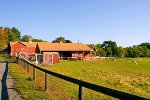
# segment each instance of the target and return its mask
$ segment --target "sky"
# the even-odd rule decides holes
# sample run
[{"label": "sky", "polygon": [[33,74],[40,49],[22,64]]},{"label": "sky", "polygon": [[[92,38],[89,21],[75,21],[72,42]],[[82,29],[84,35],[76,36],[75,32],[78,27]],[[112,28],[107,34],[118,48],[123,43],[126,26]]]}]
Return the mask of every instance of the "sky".
[{"label": "sky", "polygon": [[150,0],[0,0],[0,26],[5,27],[11,27],[9,28],[15,27],[20,30],[22,35],[30,35],[34,38],[42,39],[51,42],[56,38],[60,36],[70,40],[75,43],[77,42],[89,44],[103,43],[104,41],[111,40],[116,42],[120,46],[126,47],[139,44],[145,42],[150,42],[150,4]]}]

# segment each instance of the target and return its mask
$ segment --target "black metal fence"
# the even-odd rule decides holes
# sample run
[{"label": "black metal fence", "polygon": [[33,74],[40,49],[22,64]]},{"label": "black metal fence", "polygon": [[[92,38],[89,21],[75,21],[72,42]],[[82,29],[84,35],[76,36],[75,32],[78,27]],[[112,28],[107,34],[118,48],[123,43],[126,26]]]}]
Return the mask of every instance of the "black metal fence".
[{"label": "black metal fence", "polygon": [[83,90],[84,87],[98,92],[102,93],[115,98],[126,100],[150,100],[150,99],[138,96],[123,92],[116,90],[101,86],[87,82],[86,82],[82,80],[77,79],[63,75],[47,70],[39,67],[29,62],[22,58],[17,58],[18,65],[19,63],[28,73],[29,71],[29,67],[31,66],[33,67],[33,71],[32,76],[33,74],[33,79],[36,80],[36,70],[39,70],[45,73],[45,77],[44,75],[45,80],[45,84],[44,89],[47,90],[48,90],[48,74],[49,74],[56,77],[67,81],[78,85],[79,86],[78,93],[78,98],[79,100],[83,100],[84,99],[83,96],[84,95]]}]

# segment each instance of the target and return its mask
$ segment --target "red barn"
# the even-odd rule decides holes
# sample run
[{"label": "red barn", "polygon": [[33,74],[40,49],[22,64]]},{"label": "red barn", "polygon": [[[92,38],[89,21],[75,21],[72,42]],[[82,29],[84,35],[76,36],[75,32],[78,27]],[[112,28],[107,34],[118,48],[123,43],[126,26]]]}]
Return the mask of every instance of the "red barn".
[{"label": "red barn", "polygon": [[52,43],[46,42],[48,43],[39,42],[36,47],[36,53],[40,53],[42,54],[46,52],[58,52],[61,59],[62,58],[79,58],[77,57],[83,58],[83,59],[87,57],[91,57],[92,55],[92,48],[91,48],[87,45],[86,44],[72,43]]},{"label": "red barn", "polygon": [[[85,44],[73,43],[57,43],[41,42],[12,42],[10,43],[11,51],[11,55],[15,55],[17,53],[21,53],[21,52],[29,54],[44,54],[43,59],[44,59],[43,61],[45,62],[49,60],[51,59],[49,58],[53,58],[53,64],[54,63],[58,63],[59,61],[59,59],[84,59],[89,57],[89,58],[93,56],[92,54],[93,50],[93,45],[89,45],[91,46]],[[51,62],[52,62],[52,61],[48,61]]]},{"label": "red barn", "polygon": [[16,55],[14,54],[22,52],[27,53],[35,53],[35,48],[38,42],[10,42],[11,54],[12,55]]}]

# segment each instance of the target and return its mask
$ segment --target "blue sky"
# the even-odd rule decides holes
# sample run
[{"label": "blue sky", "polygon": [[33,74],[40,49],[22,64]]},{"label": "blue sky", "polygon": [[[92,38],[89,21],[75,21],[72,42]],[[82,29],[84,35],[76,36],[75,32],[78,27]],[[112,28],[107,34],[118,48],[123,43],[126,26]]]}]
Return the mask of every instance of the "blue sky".
[{"label": "blue sky", "polygon": [[104,41],[109,40],[116,41],[117,44],[124,47],[142,43],[143,42],[150,42],[150,4],[150,0],[1,0],[0,11],[0,26],[6,27],[15,27],[20,30],[22,35],[30,35],[34,38],[37,38],[49,41],[51,41],[58,37],[62,36],[75,42],[90,43],[101,43]]}]

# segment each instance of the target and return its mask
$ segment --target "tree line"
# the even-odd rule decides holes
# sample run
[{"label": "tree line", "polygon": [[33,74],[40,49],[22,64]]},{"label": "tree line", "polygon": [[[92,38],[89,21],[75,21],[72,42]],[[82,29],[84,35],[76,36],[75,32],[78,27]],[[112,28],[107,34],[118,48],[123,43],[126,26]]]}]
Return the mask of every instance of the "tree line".
[{"label": "tree line", "polygon": [[121,46],[117,46],[116,42],[114,41],[108,40],[110,41],[104,41],[101,45],[100,43],[96,44],[95,49],[96,47],[96,55],[99,56],[107,57],[105,56],[110,57],[133,57],[131,58],[140,57],[150,57],[150,43],[148,42],[142,43],[138,45],[134,45],[129,47],[124,48]]}]

